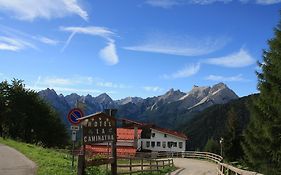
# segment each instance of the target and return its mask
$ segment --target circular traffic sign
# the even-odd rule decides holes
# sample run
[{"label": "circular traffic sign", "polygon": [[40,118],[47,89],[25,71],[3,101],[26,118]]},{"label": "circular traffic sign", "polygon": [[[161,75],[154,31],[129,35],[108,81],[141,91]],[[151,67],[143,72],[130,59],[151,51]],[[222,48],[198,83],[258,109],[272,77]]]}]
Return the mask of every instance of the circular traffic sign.
[{"label": "circular traffic sign", "polygon": [[76,125],[80,123],[80,121],[78,119],[84,116],[83,112],[78,108],[73,108],[75,109],[70,110],[70,112],[69,112],[67,117],[70,123],[74,124]]}]

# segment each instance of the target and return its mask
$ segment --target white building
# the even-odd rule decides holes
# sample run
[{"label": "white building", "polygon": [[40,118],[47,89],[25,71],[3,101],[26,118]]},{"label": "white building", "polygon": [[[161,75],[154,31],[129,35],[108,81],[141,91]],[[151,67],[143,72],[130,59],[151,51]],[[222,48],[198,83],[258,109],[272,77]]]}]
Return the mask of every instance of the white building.
[{"label": "white building", "polygon": [[166,151],[178,152],[185,151],[186,149],[186,142],[187,138],[184,134],[170,130],[166,129],[158,128],[150,128],[151,133],[150,136],[151,137],[140,138],[138,142],[139,149],[143,150],[160,151]]},{"label": "white building", "polygon": [[186,144],[187,138],[185,134],[167,129],[157,127],[152,124],[148,124],[142,123],[122,118],[124,119],[120,119],[122,122],[122,127],[129,128],[141,129],[141,134],[140,139],[138,136],[137,145],[137,150],[141,151],[170,152],[170,151],[174,152],[178,152],[185,151],[186,149]]}]

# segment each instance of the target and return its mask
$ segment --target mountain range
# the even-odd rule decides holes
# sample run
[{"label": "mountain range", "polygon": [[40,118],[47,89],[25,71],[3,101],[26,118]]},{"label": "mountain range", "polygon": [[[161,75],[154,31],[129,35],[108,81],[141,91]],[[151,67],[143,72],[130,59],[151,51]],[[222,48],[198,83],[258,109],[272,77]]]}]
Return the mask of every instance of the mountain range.
[{"label": "mountain range", "polygon": [[117,117],[127,118],[143,122],[153,123],[161,127],[165,127],[175,129],[180,123],[185,122],[193,118],[199,112],[215,104],[224,104],[234,99],[238,99],[239,98],[234,91],[229,88],[223,83],[219,83],[212,86],[202,86],[202,87],[194,85],[192,89],[188,92],[182,92],[178,90],[171,89],[163,95],[145,98],[145,99],[138,97],[129,97],[119,100],[113,100],[108,94],[104,93],[96,97],[90,96],[92,95],[81,96],[75,93],[65,96],[61,94],[58,95],[55,90],[47,88],[46,90],[39,91],[40,97],[51,105],[58,113],[63,122],[67,125],[69,125],[66,117],[70,109],[76,107],[77,105],[83,109],[85,115],[91,114],[97,112],[102,111],[107,108],[114,108],[118,109]]}]

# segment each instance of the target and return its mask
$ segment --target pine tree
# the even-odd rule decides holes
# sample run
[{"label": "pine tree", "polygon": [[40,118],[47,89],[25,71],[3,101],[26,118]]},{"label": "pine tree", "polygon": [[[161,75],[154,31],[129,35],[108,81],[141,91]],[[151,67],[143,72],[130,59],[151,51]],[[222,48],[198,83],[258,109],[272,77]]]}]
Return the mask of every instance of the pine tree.
[{"label": "pine tree", "polygon": [[243,146],[246,161],[251,168],[267,175],[281,175],[281,20],[280,23],[275,29],[275,34],[274,38],[268,41],[269,49],[263,51],[263,63],[258,63],[262,70],[260,73],[257,73],[258,79],[258,88],[260,92],[259,97],[255,100],[251,110],[251,121],[245,133],[245,142]]},{"label": "pine tree", "polygon": [[238,113],[237,113],[233,107],[231,107],[227,114],[226,129],[227,130],[225,135],[224,138],[224,158],[230,161],[235,161],[239,160],[242,156],[243,152],[242,154],[241,142],[242,136],[241,138],[242,129],[239,125]]},{"label": "pine tree", "polygon": [[216,142],[212,137],[210,140],[209,138],[204,148],[204,151],[213,153],[220,154],[220,146],[218,142]]}]

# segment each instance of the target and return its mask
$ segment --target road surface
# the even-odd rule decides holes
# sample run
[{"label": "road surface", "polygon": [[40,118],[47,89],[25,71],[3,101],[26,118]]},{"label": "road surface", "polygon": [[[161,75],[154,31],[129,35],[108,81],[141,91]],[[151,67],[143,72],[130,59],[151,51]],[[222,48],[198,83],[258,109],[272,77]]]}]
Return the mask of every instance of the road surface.
[{"label": "road surface", "polygon": [[217,165],[214,163],[202,160],[191,159],[183,158],[174,158],[174,164],[178,169],[175,171],[171,173],[166,174],[169,175],[217,175],[217,170],[216,172]]},{"label": "road surface", "polygon": [[36,171],[36,164],[27,158],[22,154],[16,150],[5,145],[0,144],[0,175],[34,175]]}]

